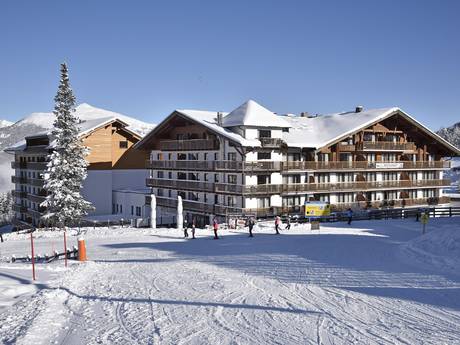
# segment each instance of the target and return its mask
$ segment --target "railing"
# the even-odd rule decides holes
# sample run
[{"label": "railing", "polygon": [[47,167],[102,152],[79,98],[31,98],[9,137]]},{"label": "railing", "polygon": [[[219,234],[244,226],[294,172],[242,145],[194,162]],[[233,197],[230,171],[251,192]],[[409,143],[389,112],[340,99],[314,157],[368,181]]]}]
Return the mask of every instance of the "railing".
[{"label": "railing", "polygon": [[280,138],[259,138],[259,139],[261,143],[262,147],[271,148],[278,148],[285,142]]},{"label": "railing", "polygon": [[219,150],[219,144],[218,140],[210,139],[191,139],[189,140],[164,140],[160,141],[160,149],[166,151],[184,151],[205,150]]},{"label": "railing", "polygon": [[41,202],[45,201],[46,197],[47,196],[42,196],[38,195],[28,194],[27,197],[27,199],[33,202],[41,203]]},{"label": "railing", "polygon": [[358,143],[356,148],[358,149],[356,150],[379,150],[402,151],[412,151],[416,150],[416,145],[412,142],[403,143],[393,142],[377,141],[379,142],[363,141],[365,142]]},{"label": "railing", "polygon": [[27,192],[23,191],[21,191],[13,190],[12,192],[12,196],[15,197],[22,198],[26,198],[27,196]]},{"label": "railing", "polygon": [[47,162],[26,162],[13,161],[11,164],[12,169],[21,169],[40,170],[45,170],[47,165]]},{"label": "railing", "polygon": [[245,172],[260,171],[279,171],[281,170],[282,162],[278,161],[257,161],[255,162],[244,162],[244,164]]},{"label": "railing", "polygon": [[272,184],[245,186],[244,191],[245,194],[274,194],[295,193],[318,192],[338,192],[385,189],[402,188],[433,187],[440,187],[449,186],[451,181],[448,179],[439,179],[437,180],[403,180],[381,181],[364,181],[350,182],[328,183],[309,183],[287,184]]},{"label": "railing", "polygon": [[168,188],[172,189],[185,190],[190,190],[203,191],[214,192],[214,183],[204,182],[199,181],[181,180],[162,179],[154,178],[148,178],[146,181],[146,185],[150,187]]},{"label": "railing", "polygon": [[393,170],[398,170],[405,169],[403,170],[420,169],[446,169],[450,168],[450,161],[418,161],[414,162],[410,161],[400,161],[390,162],[382,161],[378,162],[356,161],[349,162],[345,161],[314,162],[310,161],[292,161],[290,162],[282,162],[282,170],[286,171],[293,170],[357,170],[361,169],[366,170],[372,169]]},{"label": "railing", "polygon": [[[184,209],[189,211],[193,211],[206,213],[213,214],[222,214],[237,213],[241,212],[241,208],[231,207],[232,206],[216,205],[197,201],[187,200],[183,200],[182,203]],[[156,197],[157,206],[167,207],[177,209],[178,200],[174,198],[160,197]],[[150,196],[146,196],[146,204],[150,205]]]},{"label": "railing", "polygon": [[28,184],[31,184],[33,186],[43,187],[44,183],[44,179],[28,179]]},{"label": "railing", "polygon": [[13,204],[12,208],[13,210],[13,211],[21,213],[26,213],[27,211],[27,207],[19,204]]},{"label": "railing", "polygon": [[27,184],[28,182],[26,177],[14,176],[12,176],[11,179],[12,183]]},{"label": "railing", "polygon": [[339,145],[339,150],[340,152],[344,151],[346,152],[355,151],[356,148],[354,144],[339,144],[338,147]]},{"label": "railing", "polygon": [[421,205],[430,205],[445,204],[450,202],[450,198],[442,196],[442,197],[417,198],[415,199],[410,198],[402,199],[391,200],[371,201],[365,201],[349,203],[338,203],[331,205],[331,209],[334,211],[346,210],[350,208],[354,209],[359,208],[376,208],[399,207],[407,207]]},{"label": "railing", "polygon": [[231,161],[209,161],[187,160],[166,161],[160,160],[146,161],[146,167],[151,169],[166,170],[188,170],[211,171],[235,171],[242,172],[244,170],[249,172],[256,171],[280,171],[281,169],[282,162],[264,161],[253,162]]}]

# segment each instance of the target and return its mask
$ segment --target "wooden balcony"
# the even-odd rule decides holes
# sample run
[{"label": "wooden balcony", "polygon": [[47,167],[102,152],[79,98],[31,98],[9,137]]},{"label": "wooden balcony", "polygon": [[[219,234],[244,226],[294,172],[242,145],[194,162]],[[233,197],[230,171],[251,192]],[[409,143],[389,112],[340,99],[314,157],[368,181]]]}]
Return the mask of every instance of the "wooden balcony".
[{"label": "wooden balcony", "polygon": [[11,179],[12,183],[21,184],[27,184],[28,182],[27,178],[18,176],[12,176]]},{"label": "wooden balcony", "polygon": [[164,140],[160,141],[160,150],[167,151],[186,151],[207,150],[219,150],[219,144],[218,140],[210,139],[191,139],[189,140]]},{"label": "wooden balcony", "polygon": [[329,171],[354,170],[404,170],[427,169],[450,169],[450,161],[418,161],[414,162],[410,161],[400,161],[390,162],[382,161],[378,162],[356,161],[335,161],[323,162],[301,161],[293,161],[289,162],[282,162],[282,171],[292,171],[301,170],[322,171],[320,170]]},{"label": "wooden balcony", "polygon": [[11,164],[12,169],[20,169],[39,170],[45,170],[47,165],[47,162],[24,162],[13,161]]},{"label": "wooden balcony", "polygon": [[[224,214],[235,213],[242,212],[240,208],[233,207],[221,205],[217,205],[201,202],[199,201],[183,200],[183,206],[184,210],[204,213],[213,214]],[[158,206],[166,207],[170,208],[177,209],[178,202],[176,198],[156,197],[157,205]],[[150,196],[146,196],[146,203],[150,205]]]},{"label": "wooden balcony", "polygon": [[146,181],[146,185],[149,187],[166,188],[179,190],[201,191],[206,192],[214,192],[214,183],[198,181],[184,180],[161,179],[155,178],[148,178]]},{"label": "wooden balcony", "polygon": [[280,138],[259,138],[259,139],[261,143],[262,147],[267,148],[280,148],[284,143],[284,141]]},{"label": "wooden balcony", "polygon": [[26,169],[27,167],[27,163],[25,162],[24,162],[15,161],[11,162],[11,168],[14,169]]},{"label": "wooden balcony", "polygon": [[339,149],[337,149],[341,152],[351,152],[355,151],[356,148],[354,144],[339,144]]},{"label": "wooden balcony", "polygon": [[26,198],[27,196],[27,192],[23,191],[12,190],[14,191],[11,192],[13,197],[22,198]]},{"label": "wooden balcony", "polygon": [[249,173],[254,172],[259,172],[276,171],[280,171],[282,166],[282,162],[278,161],[257,161],[255,162],[245,162],[244,164],[244,168],[245,172]]},{"label": "wooden balcony", "polygon": [[411,142],[404,143],[394,142],[388,142],[382,141],[378,142],[364,141],[356,145],[356,150],[369,151],[415,151],[416,147],[415,143]]},{"label": "wooden balcony", "polygon": [[13,211],[21,213],[26,213],[27,211],[27,207],[25,206],[23,206],[19,204],[13,204],[12,208],[13,210]]},{"label": "wooden balcony", "polygon": [[150,169],[163,170],[187,170],[210,171],[232,171],[241,172],[244,170],[249,172],[272,171],[280,171],[281,169],[282,162],[265,161],[253,162],[231,161],[203,161],[193,160],[159,161],[155,160],[146,162],[146,167]]},{"label": "wooden balcony", "polygon": [[31,186],[43,187],[44,183],[44,179],[28,179],[28,184],[33,185]]},{"label": "wooden balcony", "polygon": [[413,181],[407,180],[359,182],[324,183],[309,183],[287,184],[270,184],[262,185],[244,186],[244,194],[252,195],[261,194],[300,194],[320,192],[341,192],[354,191],[373,190],[390,189],[413,188],[442,187],[450,186],[450,180],[446,179],[442,179],[440,180],[419,180]]}]

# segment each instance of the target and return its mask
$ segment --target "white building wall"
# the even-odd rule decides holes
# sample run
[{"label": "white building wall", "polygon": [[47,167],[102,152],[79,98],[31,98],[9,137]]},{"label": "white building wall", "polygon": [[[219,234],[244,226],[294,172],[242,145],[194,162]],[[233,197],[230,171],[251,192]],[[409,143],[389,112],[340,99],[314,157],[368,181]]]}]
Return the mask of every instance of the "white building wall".
[{"label": "white building wall", "polygon": [[96,209],[89,214],[94,215],[112,214],[112,170],[87,170],[87,177],[84,181],[81,193],[85,200],[90,201]]},{"label": "white building wall", "polygon": [[[140,218],[146,218],[150,216],[150,215],[145,204],[145,197],[148,193],[144,192],[130,191],[113,191],[112,196],[113,204],[118,205],[119,214],[127,219]],[[141,216],[136,215],[136,207],[141,207]]]},{"label": "white building wall", "polygon": [[149,170],[145,169],[121,169],[119,170],[112,170],[112,189],[116,190],[117,189],[138,189],[146,187],[146,180],[149,176]]}]

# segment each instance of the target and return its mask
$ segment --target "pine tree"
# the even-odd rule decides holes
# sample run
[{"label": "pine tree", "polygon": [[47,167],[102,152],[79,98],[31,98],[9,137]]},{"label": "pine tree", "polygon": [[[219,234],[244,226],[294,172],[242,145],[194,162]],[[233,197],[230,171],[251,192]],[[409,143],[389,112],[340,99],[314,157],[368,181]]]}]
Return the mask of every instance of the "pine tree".
[{"label": "pine tree", "polygon": [[60,227],[75,224],[93,208],[90,202],[84,200],[80,193],[83,182],[87,175],[87,163],[84,157],[89,153],[87,148],[82,143],[78,136],[78,126],[79,120],[75,114],[75,97],[69,83],[67,64],[63,63],[60,70],[61,74],[60,84],[55,99],[54,113],[56,117],[52,137],[56,143],[53,151],[48,157],[49,161],[45,174],[44,188],[49,194],[41,206],[47,207],[43,218]]}]

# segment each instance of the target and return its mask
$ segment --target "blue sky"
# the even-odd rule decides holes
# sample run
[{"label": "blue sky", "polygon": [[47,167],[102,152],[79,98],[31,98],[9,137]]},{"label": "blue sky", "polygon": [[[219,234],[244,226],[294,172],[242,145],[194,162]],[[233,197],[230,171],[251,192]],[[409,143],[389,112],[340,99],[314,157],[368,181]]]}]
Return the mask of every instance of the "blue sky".
[{"label": "blue sky", "polygon": [[175,108],[191,108],[229,111],[251,97],[273,111],[280,113],[307,111],[313,113],[327,113],[354,109],[357,104],[367,108],[399,106],[433,129],[460,121],[460,1],[202,1],[38,1],[6,0],[0,2],[0,118],[16,120],[32,111],[51,111],[58,82],[59,63],[65,60],[69,65],[72,84],[78,101],[137,117],[149,122],[158,122]]}]

